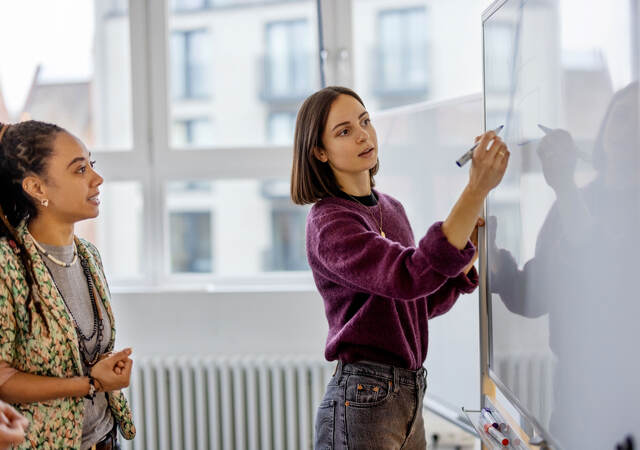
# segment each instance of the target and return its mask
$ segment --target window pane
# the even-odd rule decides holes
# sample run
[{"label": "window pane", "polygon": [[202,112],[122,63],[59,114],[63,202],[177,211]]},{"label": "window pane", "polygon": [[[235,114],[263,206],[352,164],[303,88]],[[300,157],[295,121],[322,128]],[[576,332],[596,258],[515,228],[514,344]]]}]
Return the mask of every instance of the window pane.
[{"label": "window pane", "polygon": [[[170,120],[172,124],[170,140],[172,148],[257,146],[292,143],[293,129],[285,131],[284,121],[274,125],[273,115],[295,114],[304,98],[320,87],[317,48],[316,2],[311,0],[294,0],[286,2],[260,1],[227,1],[209,0],[206,4],[195,1],[174,1],[169,4],[168,72],[170,76]],[[189,139],[188,122],[197,121],[194,125],[193,138]]]},{"label": "window pane", "polygon": [[207,0],[170,0],[169,4],[171,9],[175,11],[179,11],[194,10],[201,9],[207,6]]},{"label": "window pane", "polygon": [[206,146],[208,142],[212,139],[213,133],[213,126],[207,118],[198,119],[176,120],[173,124],[173,146]]},{"label": "window pane", "polygon": [[439,2],[420,0],[399,3],[393,0],[354,0],[352,18],[354,88],[364,100],[369,110],[378,110],[425,101],[442,99],[480,92],[482,88],[481,34],[481,13],[488,4],[488,0],[450,0]]},{"label": "window pane", "polygon": [[0,64],[0,121],[15,121],[33,119],[59,124],[78,137],[91,149],[126,150],[132,148],[131,111],[131,78],[129,20],[126,1],[63,0],[55,2],[44,0],[16,1],[0,0],[0,41],[11,45],[3,46],[3,64]]},{"label": "window pane", "polygon": [[170,213],[170,238],[171,272],[176,273],[208,273],[212,272],[211,239],[212,213],[206,212],[175,211]]},{"label": "window pane", "polygon": [[143,242],[143,215],[144,207],[142,187],[140,182],[128,181],[124,182],[107,182],[101,188],[101,201],[99,217],[92,220],[81,222],[76,225],[76,234],[94,243],[100,252],[109,281],[139,278],[143,275],[142,270]]},{"label": "window pane", "polygon": [[269,115],[268,132],[269,142],[275,145],[286,145],[292,143],[292,139],[294,132],[296,116],[295,112],[274,112]]},{"label": "window pane", "polygon": [[305,225],[308,208],[293,205],[289,197],[289,182],[282,180],[243,180],[223,180],[208,182],[170,182],[167,192],[167,207],[169,220],[170,268],[171,273],[210,273],[223,276],[243,276],[272,271],[295,271],[308,270],[305,248]]}]

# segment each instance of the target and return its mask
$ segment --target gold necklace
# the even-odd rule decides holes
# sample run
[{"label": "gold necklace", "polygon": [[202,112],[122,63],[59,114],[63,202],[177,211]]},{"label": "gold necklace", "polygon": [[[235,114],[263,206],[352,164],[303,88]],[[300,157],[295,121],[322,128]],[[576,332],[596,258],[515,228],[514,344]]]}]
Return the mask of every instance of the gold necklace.
[{"label": "gold necklace", "polygon": [[[383,230],[382,225],[382,213],[379,200],[378,198],[377,202],[379,213],[379,227],[380,235],[384,238],[386,238],[386,235]],[[368,206],[363,203],[355,197],[347,193],[348,196],[358,203],[367,208],[367,210],[372,217],[377,223],[375,216],[370,210]],[[373,195],[373,192],[372,194],[369,195]]]}]

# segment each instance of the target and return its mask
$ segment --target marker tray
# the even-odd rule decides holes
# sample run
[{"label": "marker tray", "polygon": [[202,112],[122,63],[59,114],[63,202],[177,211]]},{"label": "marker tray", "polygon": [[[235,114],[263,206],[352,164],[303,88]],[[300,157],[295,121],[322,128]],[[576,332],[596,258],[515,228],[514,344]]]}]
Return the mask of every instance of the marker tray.
[{"label": "marker tray", "polygon": [[[480,411],[474,410],[466,410],[463,406],[462,410],[465,415],[473,426],[484,445],[489,449],[494,450],[529,450],[529,448],[520,437],[514,432],[512,428],[509,428],[508,432],[503,432],[503,435],[510,441],[509,445],[505,446],[498,442],[483,429]],[[514,443],[516,438],[520,438],[520,445],[515,445]]]}]

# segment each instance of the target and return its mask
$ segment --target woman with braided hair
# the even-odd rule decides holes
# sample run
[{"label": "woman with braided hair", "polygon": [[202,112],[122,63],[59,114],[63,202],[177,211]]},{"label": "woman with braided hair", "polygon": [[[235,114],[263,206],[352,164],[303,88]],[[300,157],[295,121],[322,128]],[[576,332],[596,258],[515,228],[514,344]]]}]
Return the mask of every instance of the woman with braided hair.
[{"label": "woman with braided hair", "polygon": [[92,244],[74,235],[74,223],[99,215],[99,188],[103,180],[93,167],[89,152],[77,138],[56,125],[35,121],[28,121],[12,125],[0,124],[0,399],[11,404],[30,422],[22,448],[118,449],[116,431],[118,427],[125,439],[133,439],[135,432],[129,407],[120,389],[128,386],[132,365],[130,348],[112,354],[115,335],[115,325],[109,301],[110,296],[98,251]]}]

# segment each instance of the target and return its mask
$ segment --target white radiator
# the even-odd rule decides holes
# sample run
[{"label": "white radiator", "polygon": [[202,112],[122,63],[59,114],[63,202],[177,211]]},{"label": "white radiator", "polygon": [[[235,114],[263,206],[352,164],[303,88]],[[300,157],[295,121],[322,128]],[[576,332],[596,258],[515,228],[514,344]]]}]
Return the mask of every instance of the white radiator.
[{"label": "white radiator", "polygon": [[553,407],[553,379],[554,361],[549,355],[524,355],[501,355],[495,357],[497,374],[502,381],[515,395],[519,399],[521,404],[540,420],[543,425],[548,424]]},{"label": "white radiator", "polygon": [[130,385],[126,393],[131,403],[138,436],[132,441],[121,440],[123,449],[150,450],[205,450],[295,450],[312,449],[315,414],[335,365],[323,361],[298,358],[160,358],[136,359]]}]

